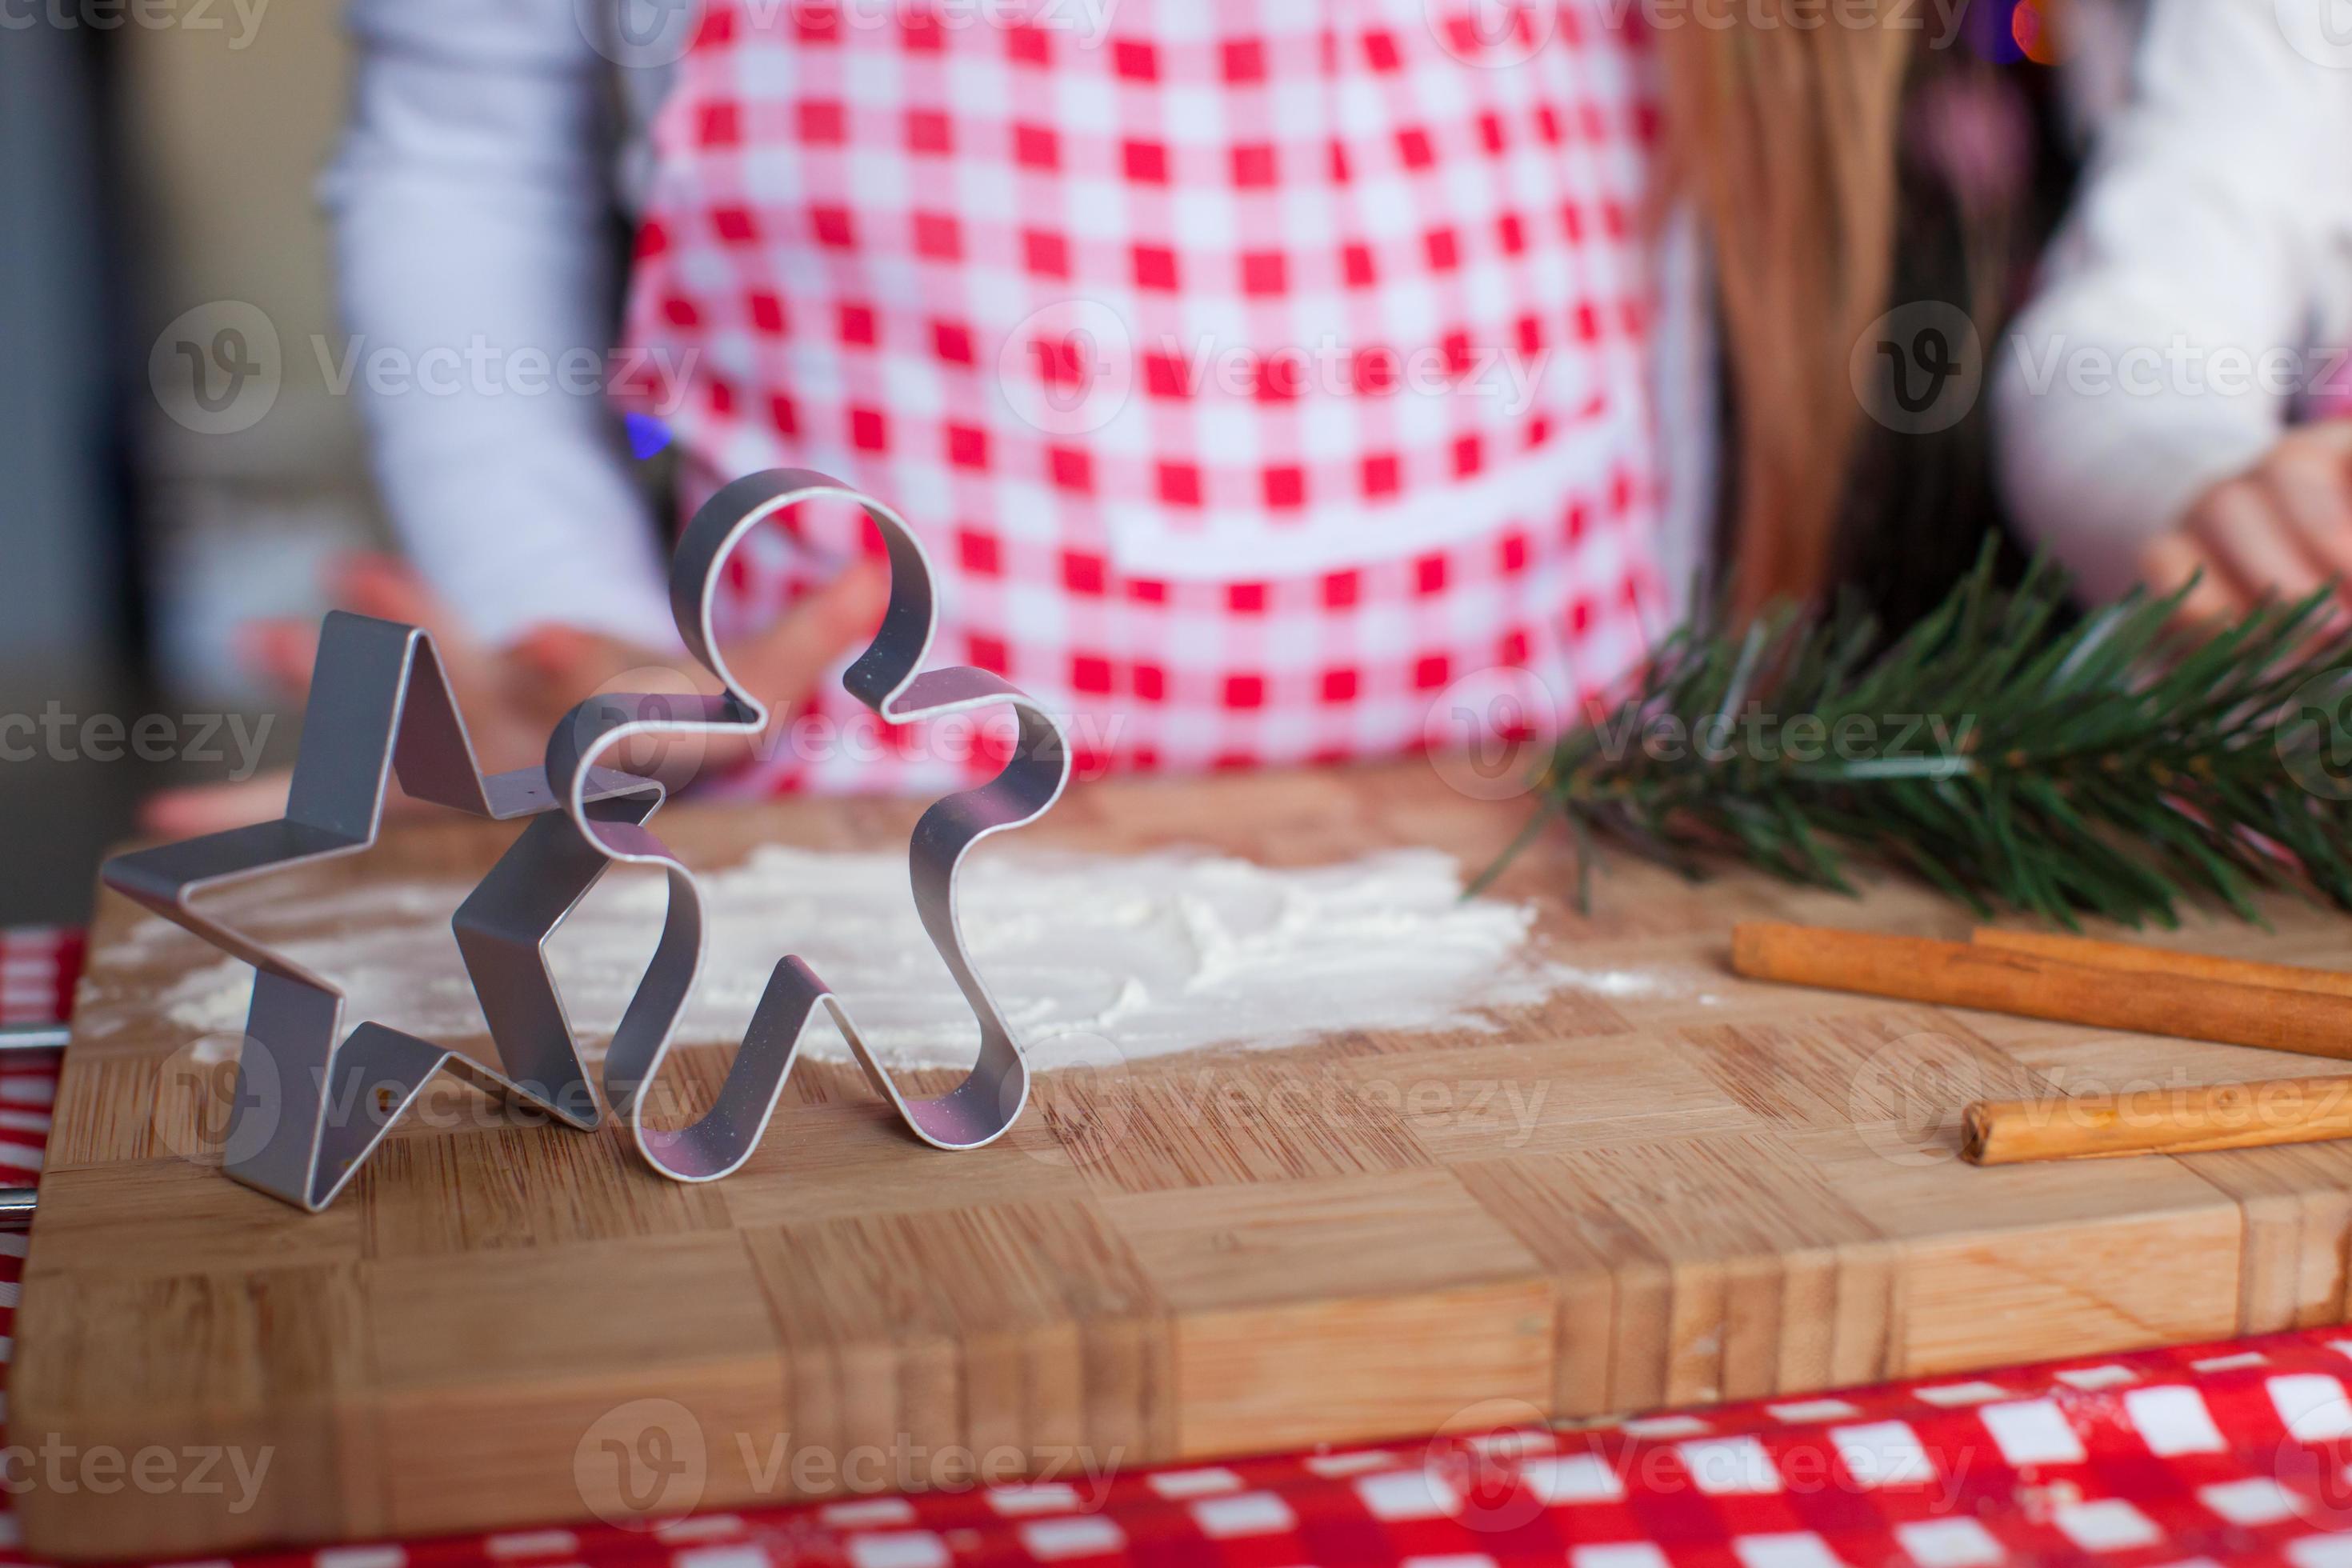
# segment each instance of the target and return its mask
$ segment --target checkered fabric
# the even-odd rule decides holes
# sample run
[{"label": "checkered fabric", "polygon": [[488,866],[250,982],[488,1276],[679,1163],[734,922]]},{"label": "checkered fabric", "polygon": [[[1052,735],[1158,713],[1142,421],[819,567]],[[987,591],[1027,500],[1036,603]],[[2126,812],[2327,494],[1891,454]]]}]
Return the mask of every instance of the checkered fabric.
[{"label": "checkered fabric", "polygon": [[[1425,1568],[2000,1568],[2068,1563],[2132,1568],[2222,1563],[2352,1568],[2352,1336],[2314,1329],[2223,1345],[2158,1351],[1645,1416],[1569,1430],[1513,1425],[1412,1442],[659,1521],[644,1529],[575,1526],[248,1556],[205,1568],[778,1568],[801,1563],[867,1568],[1155,1568],[1385,1564]],[[62,1017],[83,951],[78,934],[0,931],[0,1018],[23,1023]],[[35,1179],[56,1084],[54,1058],[0,1058],[0,1161],[7,1181]],[[0,1234],[0,1336],[12,1331],[25,1237]],[[0,1568],[23,1568],[10,1519],[0,1510]]]},{"label": "checkered fabric", "polygon": [[68,1016],[83,958],[83,935],[78,931],[40,928],[0,928],[0,1025],[53,1024]]},{"label": "checkered fabric", "polygon": [[[1422,743],[1439,696],[1463,677],[1505,666],[1532,672],[1562,710],[1630,668],[1664,603],[1654,549],[1663,490],[1646,346],[1656,308],[1643,216],[1652,210],[1656,107],[1645,36],[1612,0],[1497,8],[1475,0],[713,0],[653,132],[656,159],[632,285],[626,402],[667,415],[697,496],[725,477],[779,464],[819,468],[892,503],[923,533],[943,578],[940,656],[1001,672],[1065,715],[1080,769],[1202,769],[1395,753]],[[887,734],[830,682],[759,772],[769,787],[916,791],[996,765],[1003,736]],[[803,515],[751,542],[727,582],[722,615],[733,629],[761,623],[875,540],[847,509]]]}]

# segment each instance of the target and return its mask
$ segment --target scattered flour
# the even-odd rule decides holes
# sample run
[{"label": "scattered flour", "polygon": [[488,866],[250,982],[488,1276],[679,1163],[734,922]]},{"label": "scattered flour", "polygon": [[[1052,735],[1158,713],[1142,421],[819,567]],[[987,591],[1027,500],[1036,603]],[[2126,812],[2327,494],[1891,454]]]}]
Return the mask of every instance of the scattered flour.
[{"label": "scattered flour", "polygon": [[[1276,1048],[1356,1028],[1413,1031],[1496,1027],[1487,1010],[1530,1005],[1564,987],[1616,998],[1662,994],[1662,982],[1643,971],[1577,971],[1530,952],[1531,905],[1465,898],[1455,859],[1434,849],[1398,849],[1333,866],[1280,869],[1205,854],[1167,852],[1132,857],[999,853],[967,866],[961,881],[963,924],[976,962],[1038,1066],[1100,1058],[1104,1039],[1129,1060],[1217,1045]],[[877,1054],[895,1067],[968,1064],[977,1029],[914,916],[904,856],[761,847],[739,867],[703,876],[710,942],[698,987],[679,1028],[682,1042],[736,1041],[778,956],[796,951],[842,995]],[[366,1016],[436,1040],[481,1035],[483,1026],[446,921],[467,887],[410,880],[272,899],[266,883],[224,897],[226,906],[250,905],[255,931],[349,988],[346,1025]],[[667,889],[659,875],[615,869],[559,931],[551,950],[573,1023],[592,1043],[609,1034],[652,950]],[[241,1030],[251,970],[226,960],[194,971],[160,999],[175,1024],[209,1034]],[[163,921],[147,921],[131,938],[140,944],[186,939]],[[810,1038],[812,1054],[845,1058],[846,1045],[827,1029]]]},{"label": "scattered flour", "polygon": [[1669,995],[1676,993],[1663,976],[1650,971],[1624,969],[1610,970],[1591,970],[1555,966],[1552,972],[1559,984],[1605,997],[1620,999]]}]

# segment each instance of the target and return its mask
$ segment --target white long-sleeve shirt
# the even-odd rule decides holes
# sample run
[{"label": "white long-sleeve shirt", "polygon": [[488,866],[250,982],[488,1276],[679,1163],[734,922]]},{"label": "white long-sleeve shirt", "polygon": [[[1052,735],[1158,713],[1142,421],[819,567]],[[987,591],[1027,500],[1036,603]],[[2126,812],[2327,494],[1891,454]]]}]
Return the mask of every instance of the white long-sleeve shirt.
[{"label": "white long-sleeve shirt", "polygon": [[2102,128],[2075,206],[2044,263],[2041,293],[1998,351],[1995,389],[2001,481],[2013,512],[2032,537],[2056,552],[2088,595],[2108,598],[2130,584],[2142,550],[2209,486],[2252,465],[2304,405],[2324,401],[2332,353],[2352,344],[2352,45],[2330,43],[2320,26],[2331,0],[2152,0],[2126,105]]},{"label": "white long-sleeve shirt", "polygon": [[[482,346],[490,373],[465,372],[442,394],[373,384],[363,368],[353,374],[385,507],[415,565],[474,632],[495,645],[542,622],[579,624],[658,647],[674,642],[655,525],[635,485],[602,387],[515,392],[507,371],[514,349],[606,353],[614,312],[612,213],[632,207],[646,185],[645,130],[675,73],[589,39],[602,0],[350,0],[358,52],[354,110],[345,145],[324,186],[336,223],[343,304],[361,364],[378,349],[414,362],[428,350]],[[1714,352],[1704,254],[1686,212],[1667,226],[1656,251],[1661,272],[1653,368],[1669,497],[1658,558],[1675,597],[1691,584],[1712,499]]]},{"label": "white long-sleeve shirt", "polygon": [[[351,130],[324,189],[332,212],[352,375],[384,504],[415,566],[475,633],[497,644],[540,622],[582,624],[658,647],[674,641],[655,527],[631,476],[605,394],[613,315],[614,135],[607,110],[616,73],[579,26],[570,0],[360,0],[350,8],[359,54]],[[372,353],[395,372],[443,352],[429,392],[415,375],[369,374]],[[445,357],[453,350],[467,364],[451,375]]]}]

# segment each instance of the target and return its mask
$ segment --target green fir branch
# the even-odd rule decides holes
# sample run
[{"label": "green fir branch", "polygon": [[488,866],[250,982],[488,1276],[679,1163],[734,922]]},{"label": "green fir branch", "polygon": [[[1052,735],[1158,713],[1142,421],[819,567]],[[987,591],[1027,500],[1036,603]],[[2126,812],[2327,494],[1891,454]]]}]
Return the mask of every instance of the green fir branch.
[{"label": "green fir branch", "polygon": [[2352,908],[2352,632],[2322,614],[2331,595],[2258,609],[2228,631],[2199,639],[2176,629],[2182,595],[2136,595],[2068,623],[2064,575],[2042,560],[2012,588],[1997,584],[1992,546],[1943,604],[1883,650],[1880,626],[1852,608],[1815,620],[1783,607],[1736,631],[1716,612],[1667,637],[1623,700],[1566,735],[1553,751],[1540,787],[1575,828],[1581,888],[1596,836],[1696,877],[1710,854],[1728,854],[1790,881],[1850,892],[1855,858],[1901,866],[1985,914],[2006,906],[2074,925],[2083,914],[2173,924],[2182,900],[2214,900],[2252,920],[2257,889],[2292,886]]}]

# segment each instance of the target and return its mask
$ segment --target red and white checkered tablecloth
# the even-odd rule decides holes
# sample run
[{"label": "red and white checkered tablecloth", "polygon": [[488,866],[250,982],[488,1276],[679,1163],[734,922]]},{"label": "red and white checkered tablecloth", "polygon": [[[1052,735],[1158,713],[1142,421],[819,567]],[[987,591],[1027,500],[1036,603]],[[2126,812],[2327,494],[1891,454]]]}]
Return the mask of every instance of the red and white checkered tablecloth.
[{"label": "red and white checkered tablecloth", "polygon": [[[1421,1568],[1988,1568],[2069,1563],[2130,1568],[2225,1563],[2352,1568],[2352,1329],[2318,1329],[2230,1343],[2141,1352],[1644,1416],[1570,1430],[1533,1427],[1045,1482],[677,1518],[638,1531],[598,1524],[255,1555],[216,1568],[748,1568],[807,1563],[864,1568],[996,1568],[1048,1563],[1071,1568],[1401,1564]],[[82,954],[75,932],[0,931],[0,1023],[62,1016]],[[37,1173],[57,1075],[53,1058],[0,1058],[0,1178],[22,1182]],[[12,1329],[26,1238],[0,1233],[0,1333]],[[0,1568],[26,1563],[0,1513]]]}]

